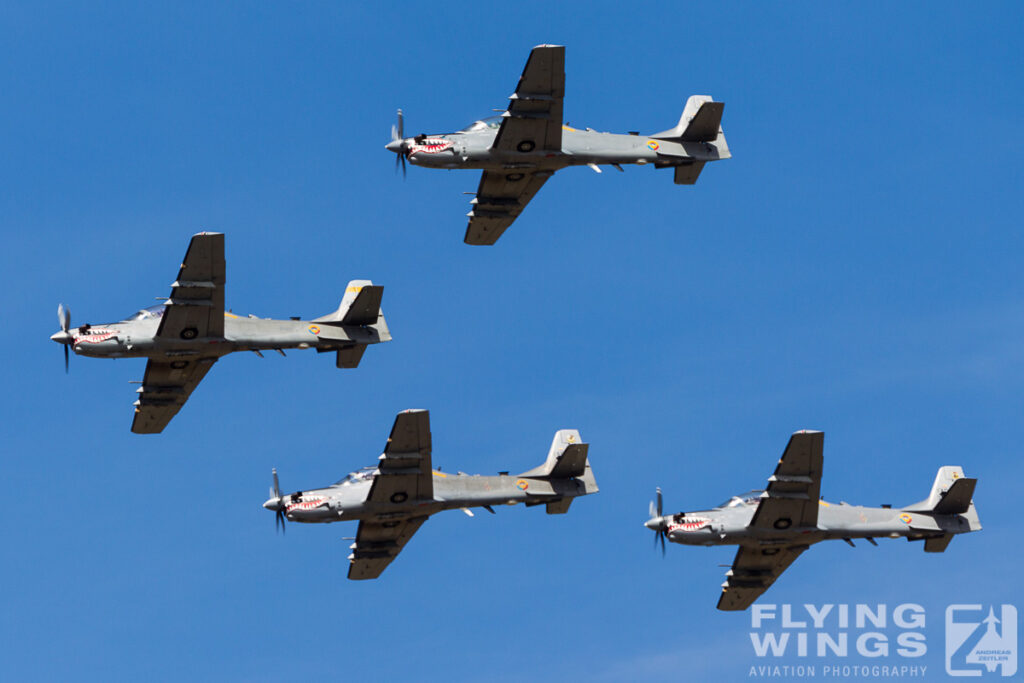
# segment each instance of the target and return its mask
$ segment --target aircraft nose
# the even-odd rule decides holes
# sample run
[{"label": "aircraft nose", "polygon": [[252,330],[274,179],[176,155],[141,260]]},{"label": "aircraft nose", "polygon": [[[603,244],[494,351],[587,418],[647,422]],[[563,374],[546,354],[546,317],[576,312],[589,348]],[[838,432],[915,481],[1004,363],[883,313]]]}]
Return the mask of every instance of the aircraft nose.
[{"label": "aircraft nose", "polygon": [[385,147],[387,150],[397,154],[397,153],[401,153],[403,146],[403,140],[399,139],[395,139],[388,143]]},{"label": "aircraft nose", "polygon": [[661,529],[664,523],[663,518],[661,517],[655,517],[645,521],[644,526],[649,529],[656,531]]},{"label": "aircraft nose", "polygon": [[50,339],[58,343],[66,345],[72,343],[72,337],[69,332],[60,331],[50,336]]}]

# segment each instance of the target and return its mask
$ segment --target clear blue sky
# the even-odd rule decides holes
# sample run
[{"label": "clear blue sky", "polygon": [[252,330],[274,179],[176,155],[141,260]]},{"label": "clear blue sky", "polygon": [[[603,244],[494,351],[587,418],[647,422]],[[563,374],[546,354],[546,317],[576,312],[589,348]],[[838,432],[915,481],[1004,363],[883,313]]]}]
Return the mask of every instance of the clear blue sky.
[{"label": "clear blue sky", "polygon": [[[956,539],[944,555],[925,555],[918,543],[824,544],[805,554],[765,597],[776,603],[920,603],[929,609],[929,667],[942,670],[942,611],[952,601],[1024,604],[1020,580],[1024,338],[1021,6],[1017,3],[724,4],[516,3],[95,3],[0,4],[0,218],[3,284],[3,544],[0,678],[54,680],[165,679],[270,681],[312,675],[359,680],[743,679],[752,661],[749,615],[714,610],[731,549],[671,547],[663,561],[642,524],[656,485],[672,510],[698,509],[764,483],[792,430],[826,431],[824,497],[866,504],[906,504],[924,498],[939,465],[959,464],[979,479],[976,500],[985,531]],[[559,172],[493,249],[461,244],[476,173],[411,169],[404,183],[384,147],[398,106],[411,133],[451,131],[504,106],[533,44],[566,44],[566,119],[576,126],[650,132],[673,126],[689,94],[709,94],[725,102],[724,127],[735,158],[708,166],[695,187],[675,187],[670,172],[634,167],[597,175],[585,168]],[[116,320],[166,294],[190,235],[204,228],[227,233],[228,307],[265,316],[318,315],[335,309],[348,279],[369,278],[383,285],[394,342],[368,350],[358,371],[338,371],[332,359],[311,352],[223,359],[162,436],[131,435],[131,404],[144,362],[72,358],[69,377],[53,342],[58,301],[70,306],[74,323]],[[558,517],[519,507],[473,518],[451,512],[432,518],[378,582],[346,581],[349,524],[291,526],[282,538],[262,504],[274,465],[288,490],[325,484],[376,460],[397,410],[431,409],[435,465],[470,472],[525,471],[542,461],[555,429],[577,427],[587,441],[601,492]]]}]

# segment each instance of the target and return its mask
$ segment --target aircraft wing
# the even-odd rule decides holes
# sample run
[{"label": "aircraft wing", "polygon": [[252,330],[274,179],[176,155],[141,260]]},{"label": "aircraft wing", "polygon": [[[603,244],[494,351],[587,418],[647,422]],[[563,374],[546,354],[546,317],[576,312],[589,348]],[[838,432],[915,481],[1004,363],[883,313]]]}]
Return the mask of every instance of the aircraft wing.
[{"label": "aircraft wing", "polygon": [[562,147],[563,104],[565,79],[564,64],[565,46],[541,45],[533,48],[514,93],[510,98],[510,103],[492,146],[496,150],[527,153],[535,151],[545,151],[560,152]]},{"label": "aircraft wing", "polygon": [[364,520],[359,523],[356,539],[350,558],[348,578],[354,580],[376,579],[398,555],[411,537],[428,518],[427,516],[414,516],[382,522]]},{"label": "aircraft wing", "polygon": [[167,361],[148,360],[143,382],[140,388],[131,431],[138,434],[160,433],[186,402],[190,395],[216,361],[215,357],[208,358],[184,358]]},{"label": "aircraft wing", "polygon": [[383,454],[379,458],[378,468],[379,472],[375,477],[367,498],[368,503],[391,504],[413,503],[433,500],[433,490],[431,458],[431,436],[429,422],[429,410],[408,410],[398,414]]},{"label": "aircraft wing", "polygon": [[749,526],[764,529],[783,530],[793,527],[817,527],[823,457],[823,432],[805,430],[793,434],[773,474],[753,516]]},{"label": "aircraft wing", "polygon": [[553,172],[548,170],[529,172],[514,170],[510,171],[484,171],[473,204],[464,242],[473,245],[492,245],[515,220]]},{"label": "aircraft wing", "polygon": [[213,337],[219,338],[224,336],[224,291],[226,272],[224,252],[224,235],[219,233],[199,233],[193,236],[176,280],[173,284],[170,298],[156,333],[156,337],[175,340]]},{"label": "aircraft wing", "polygon": [[738,550],[731,569],[728,573],[717,608],[726,611],[747,609],[760,595],[764,593],[808,546],[804,545],[792,545],[788,546],[763,546],[751,547],[741,546]]}]

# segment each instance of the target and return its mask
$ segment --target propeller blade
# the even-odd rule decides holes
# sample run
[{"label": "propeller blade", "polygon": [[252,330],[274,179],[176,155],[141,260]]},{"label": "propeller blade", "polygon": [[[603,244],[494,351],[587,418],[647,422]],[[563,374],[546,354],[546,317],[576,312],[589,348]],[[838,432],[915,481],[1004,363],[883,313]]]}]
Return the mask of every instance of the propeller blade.
[{"label": "propeller blade", "polygon": [[67,375],[69,372],[69,345],[65,344],[64,347],[65,371]]},{"label": "propeller blade", "polygon": [[657,514],[659,517],[662,516],[663,505],[662,502],[662,493],[660,487],[656,488],[657,504]]},{"label": "propeller blade", "polygon": [[272,493],[273,497],[279,498],[280,494],[278,476],[276,468],[272,469],[273,484]]},{"label": "propeller blade", "polygon": [[285,515],[283,511],[279,509],[276,513],[275,518],[275,527],[278,528],[277,525],[280,524],[280,530],[282,535],[286,535],[286,519]]},{"label": "propeller blade", "polygon": [[67,310],[61,302],[58,307],[58,316],[61,329],[65,333],[69,331],[70,325],[70,312],[68,308]]},{"label": "propeller blade", "polygon": [[401,139],[404,138],[404,118],[402,110],[398,108],[397,113],[397,139]]},{"label": "propeller blade", "polygon": [[663,558],[665,557],[666,551],[666,545],[665,536],[666,536],[665,532],[659,532],[658,537],[660,538],[661,548]]},{"label": "propeller blade", "polygon": [[406,161],[404,152],[400,157],[403,177],[404,180],[407,174]]}]

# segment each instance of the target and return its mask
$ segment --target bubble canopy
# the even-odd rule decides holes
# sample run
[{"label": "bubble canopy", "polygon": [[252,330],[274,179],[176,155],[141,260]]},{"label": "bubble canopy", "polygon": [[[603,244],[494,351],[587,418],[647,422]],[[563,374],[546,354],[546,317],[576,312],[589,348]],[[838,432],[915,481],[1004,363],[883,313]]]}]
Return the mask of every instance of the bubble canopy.
[{"label": "bubble canopy", "polygon": [[335,486],[344,486],[371,480],[378,472],[377,467],[365,467],[361,469],[350,473],[333,485]]},{"label": "bubble canopy", "polygon": [[761,496],[765,490],[752,490],[745,493],[733,496],[716,507],[717,508],[726,508],[742,506],[751,506],[756,505],[759,501]]},{"label": "bubble canopy", "polygon": [[125,321],[131,321],[148,319],[153,318],[159,318],[164,314],[166,307],[164,303],[139,310],[131,316],[125,319]]},{"label": "bubble canopy", "polygon": [[490,129],[497,129],[500,125],[504,117],[500,116],[494,116],[475,121],[471,124],[457,132],[465,133],[484,131]]}]

